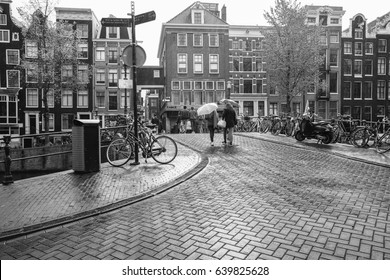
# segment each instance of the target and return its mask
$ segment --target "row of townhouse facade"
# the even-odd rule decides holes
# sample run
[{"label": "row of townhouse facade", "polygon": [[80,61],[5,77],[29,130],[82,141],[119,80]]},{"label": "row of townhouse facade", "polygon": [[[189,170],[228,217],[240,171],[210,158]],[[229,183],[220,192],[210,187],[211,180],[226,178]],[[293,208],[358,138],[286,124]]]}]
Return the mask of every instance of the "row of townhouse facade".
[{"label": "row of townhouse facade", "polygon": [[[286,111],[286,99],[269,86],[263,46],[264,34],[271,27],[265,26],[231,25],[227,24],[227,9],[224,5],[220,11],[217,3],[195,2],[162,26],[158,50],[159,66],[140,67],[137,79],[137,91],[146,90],[147,120],[155,113],[159,115],[167,132],[174,130],[179,111],[185,106],[197,108],[206,103],[218,101],[229,97],[239,103],[238,113],[250,116],[279,115]],[[369,23],[363,14],[352,17],[348,30],[342,31],[342,18],[345,12],[341,7],[317,6],[306,6],[308,24],[323,24],[325,32],[321,38],[325,58],[320,77],[328,85],[324,91],[315,88],[291,99],[292,114],[302,113],[306,104],[322,117],[328,120],[340,114],[350,114],[355,118],[375,121],[390,114],[390,18],[388,14]],[[74,23],[82,41],[78,48],[78,60],[77,69],[68,65],[62,65],[61,76],[64,82],[76,74],[85,87],[75,90],[63,86],[59,102],[55,100],[54,93],[49,93],[50,131],[71,131],[74,118],[82,119],[100,118],[104,127],[119,114],[133,110],[132,90],[121,88],[120,81],[133,75],[120,58],[124,48],[131,43],[131,31],[129,27],[106,25],[99,21],[91,9],[63,8],[56,7],[56,18]],[[38,91],[32,69],[24,70],[20,64],[20,57],[34,53],[34,42],[24,42],[21,28],[11,14],[11,0],[0,0],[0,138],[4,135],[36,134],[44,131],[42,93]],[[87,73],[92,68],[92,76]]]}]

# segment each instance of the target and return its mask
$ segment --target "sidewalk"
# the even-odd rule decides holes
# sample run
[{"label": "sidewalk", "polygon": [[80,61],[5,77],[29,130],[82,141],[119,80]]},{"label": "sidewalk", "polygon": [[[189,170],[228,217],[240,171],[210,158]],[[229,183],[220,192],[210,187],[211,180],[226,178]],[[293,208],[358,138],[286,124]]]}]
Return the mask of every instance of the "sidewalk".
[{"label": "sidewalk", "polygon": [[[190,178],[207,166],[208,158],[183,145],[178,142],[178,154],[175,160],[167,165],[158,164],[153,159],[149,159],[147,163],[140,157],[140,165],[134,166],[127,165],[117,168],[113,167],[107,163],[102,164],[100,171],[96,173],[78,174],[71,170],[18,181],[6,186],[0,184],[0,241],[28,234],[45,229],[103,213],[147,198],[164,191]],[[361,149],[345,144],[332,144],[328,145],[320,144],[313,140],[297,141],[293,138],[282,135],[274,136],[270,134],[248,133],[235,133],[235,135],[254,138],[289,145],[307,150],[314,149],[336,154],[335,155],[390,168],[390,154],[379,155],[374,149]],[[203,137],[208,139],[208,134],[196,134],[196,137]],[[188,135],[188,137],[194,137],[195,135]]]},{"label": "sidewalk", "polygon": [[5,240],[30,233],[109,211],[144,199],[166,190],[193,176],[204,168],[208,162],[208,158],[202,156],[191,149],[178,143],[178,154],[174,161],[166,165],[159,164],[150,158],[146,164],[144,158],[139,158],[140,165],[132,166],[127,164],[122,167],[112,167],[108,162],[101,165],[100,172],[94,173],[78,174],[72,170],[16,181],[8,186],[0,185],[0,240]]}]

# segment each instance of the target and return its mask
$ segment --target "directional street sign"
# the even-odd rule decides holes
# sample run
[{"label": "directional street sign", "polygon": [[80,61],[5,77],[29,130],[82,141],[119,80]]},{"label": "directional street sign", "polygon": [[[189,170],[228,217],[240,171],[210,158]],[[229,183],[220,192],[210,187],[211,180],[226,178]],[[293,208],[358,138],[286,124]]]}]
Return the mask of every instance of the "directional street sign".
[{"label": "directional street sign", "polygon": [[154,11],[151,11],[146,13],[140,14],[135,16],[135,23],[136,25],[151,21],[155,20],[156,19],[156,15]]},{"label": "directional street sign", "polygon": [[102,18],[101,23],[103,24],[101,25],[112,27],[129,26],[131,26],[131,19],[125,18]]},{"label": "directional street sign", "polygon": [[[119,27],[123,26],[130,27],[132,24],[132,19],[130,18],[102,18],[101,22],[103,26],[115,27]],[[156,15],[154,11],[151,11],[146,13],[140,14],[135,16],[135,25],[141,24],[147,22],[152,21],[156,19]]]}]

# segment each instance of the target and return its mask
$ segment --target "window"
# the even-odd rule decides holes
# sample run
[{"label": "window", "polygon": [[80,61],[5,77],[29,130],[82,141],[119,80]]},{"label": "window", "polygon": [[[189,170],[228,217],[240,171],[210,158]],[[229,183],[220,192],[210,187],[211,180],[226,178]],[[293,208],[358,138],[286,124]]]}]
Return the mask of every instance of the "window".
[{"label": "window", "polygon": [[38,81],[38,75],[37,64],[28,64],[26,68],[26,82],[31,83],[37,83]]},{"label": "window", "polygon": [[245,40],[245,44],[244,42],[245,46],[245,51],[252,51],[252,47],[251,40]]},{"label": "window", "polygon": [[206,88],[204,89],[210,90],[214,90],[214,82],[212,81],[207,81],[206,80],[205,85]]},{"label": "window", "polygon": [[191,103],[191,92],[189,91],[183,91],[183,97],[184,105],[190,105]]},{"label": "window", "polygon": [[31,89],[27,88],[26,91],[26,107],[38,107],[38,89]]},{"label": "window", "polygon": [[352,54],[352,43],[350,42],[344,42],[344,54]]},{"label": "window", "polygon": [[252,80],[244,80],[244,93],[252,93]]},{"label": "window", "polygon": [[84,108],[88,107],[88,91],[86,90],[79,90],[77,100],[78,98],[78,102],[77,104],[78,108]]},{"label": "window", "polygon": [[377,107],[377,117],[383,117],[385,114],[385,106],[379,105]]},{"label": "window", "polygon": [[103,91],[97,91],[96,94],[96,106],[100,108],[104,108],[105,106],[105,92]]},{"label": "window", "polygon": [[62,77],[62,82],[65,83],[70,82],[72,81],[73,73],[72,65],[65,65],[63,66],[62,67],[62,73],[61,71]]},{"label": "window", "polygon": [[271,102],[269,105],[269,114],[272,115],[278,115],[277,103]]},{"label": "window", "polygon": [[203,88],[203,82],[201,81],[195,81],[194,84],[194,89],[197,90],[202,90]]},{"label": "window", "polygon": [[179,92],[172,92],[171,94],[172,100],[171,98],[173,105],[180,105],[180,96]]},{"label": "window", "polygon": [[110,91],[109,94],[109,108],[107,109],[112,110],[118,110],[118,103],[117,92],[115,91]]},{"label": "window", "polygon": [[180,46],[187,46],[187,34],[179,33],[177,37],[177,45]]},{"label": "window", "polygon": [[369,42],[366,42],[365,45],[365,54],[371,54],[372,56],[373,52],[373,43]]},{"label": "window", "polygon": [[263,80],[259,79],[256,80],[257,93],[263,93]]},{"label": "window", "polygon": [[344,59],[344,75],[352,75],[352,60],[350,59]]},{"label": "window", "polygon": [[225,82],[223,81],[217,81],[216,84],[216,89],[219,90],[225,90]]},{"label": "window", "polygon": [[261,72],[263,71],[263,67],[262,58],[256,58],[256,70],[257,72]]},{"label": "window", "polygon": [[204,12],[201,10],[192,10],[192,15],[191,13],[192,19],[192,23],[195,24],[203,24],[204,20],[204,14],[203,16]]},{"label": "window", "polygon": [[[54,91],[53,89],[49,89],[46,95],[47,102],[48,104],[48,108],[54,108]],[[44,105],[44,101],[43,99],[44,97],[42,93],[42,108],[46,107]]]},{"label": "window", "polygon": [[[54,123],[55,125],[54,119],[54,115],[53,113],[49,113],[48,115],[49,121],[49,131],[54,131]],[[42,116],[42,131],[46,131],[45,122],[44,116]]]},{"label": "window", "polygon": [[326,34],[322,34],[321,36],[320,34],[320,45],[327,45],[327,38]]},{"label": "window", "polygon": [[315,24],[316,22],[316,18],[314,17],[308,17],[307,19],[307,23],[310,24]]},{"label": "window", "polygon": [[25,54],[26,58],[37,58],[38,56],[38,43],[34,41],[26,41],[25,46]]},{"label": "window", "polygon": [[86,65],[78,65],[78,82],[81,83],[87,83],[89,82],[88,71],[88,66]]},{"label": "window", "polygon": [[203,34],[195,34],[193,35],[194,37],[194,43],[193,41],[194,46],[203,46]]},{"label": "window", "polygon": [[239,45],[240,45],[238,41],[233,41],[232,44],[232,48],[237,50],[238,48],[239,50]]},{"label": "window", "polygon": [[319,21],[321,25],[326,26],[328,22],[328,16],[326,15],[320,15],[319,17]]},{"label": "window", "polygon": [[219,73],[219,56],[215,54],[211,54],[209,57],[209,64],[210,62],[209,68],[209,72],[212,73]]},{"label": "window", "polygon": [[118,49],[116,48],[109,48],[109,63],[115,63],[115,65],[118,61]]},{"label": "window", "polygon": [[11,65],[19,65],[19,50],[12,50],[8,49],[7,51],[6,49],[6,64]]},{"label": "window", "polygon": [[329,88],[331,93],[336,93],[338,92],[337,88],[338,76],[337,78],[338,73],[336,72],[330,72],[330,84]]},{"label": "window", "polygon": [[359,106],[354,106],[353,109],[351,117],[354,119],[358,119],[360,120],[362,116],[361,115],[361,107]]},{"label": "window", "polygon": [[381,57],[379,58],[378,59],[378,75],[385,75],[386,73],[386,58]]},{"label": "window", "polygon": [[108,33],[108,38],[114,39],[118,39],[119,37],[118,27],[107,27],[108,30],[107,35]]},{"label": "window", "polygon": [[15,32],[13,32],[12,35],[12,40],[15,41],[19,41],[19,33]]},{"label": "window", "polygon": [[87,59],[88,57],[88,44],[86,43],[80,43],[78,46],[78,58],[83,59]]},{"label": "window", "polygon": [[252,71],[252,58],[244,57],[243,60],[243,71]]},{"label": "window", "polygon": [[71,89],[63,89],[61,95],[61,107],[64,108],[72,108],[73,106],[73,93]]},{"label": "window", "polygon": [[359,29],[355,29],[355,34],[354,32],[355,36],[355,39],[363,39],[363,30]]},{"label": "window", "polygon": [[[265,102],[263,101],[258,101],[258,115],[261,116],[265,116]],[[295,108],[294,104],[300,104],[298,103],[293,103],[293,108]]]},{"label": "window", "polygon": [[160,78],[160,70],[153,70],[153,78]]},{"label": "window", "polygon": [[340,20],[339,22],[339,18],[331,18],[330,21],[331,24],[339,24]]},{"label": "window", "polygon": [[194,91],[194,104],[201,105],[202,103],[202,92],[200,91]]},{"label": "window", "polygon": [[333,66],[337,67],[338,65],[338,50],[336,49],[330,49],[330,66]]},{"label": "window", "polygon": [[351,99],[351,82],[344,82],[343,87],[343,99]]},{"label": "window", "polygon": [[88,38],[88,25],[86,24],[77,24],[77,33],[80,38]]},{"label": "window", "polygon": [[62,130],[68,130],[72,129],[73,124],[74,116],[73,114],[62,114],[61,117]]},{"label": "window", "polygon": [[370,106],[365,106],[363,110],[363,119],[367,121],[372,121],[372,107]]},{"label": "window", "polygon": [[103,47],[97,47],[96,50],[96,61],[105,61],[105,48]]},{"label": "window", "polygon": [[172,90],[180,90],[180,82],[178,81],[172,81]]},{"label": "window", "polygon": [[372,82],[370,81],[365,81],[363,84],[363,95],[364,99],[372,99]]},{"label": "window", "polygon": [[178,73],[187,73],[187,54],[178,54]]},{"label": "window", "polygon": [[377,84],[377,99],[380,100],[385,100],[385,89],[386,89],[385,85],[385,81],[378,81]]},{"label": "window", "polygon": [[0,25],[7,25],[7,15],[5,14],[0,14]]},{"label": "window", "polygon": [[362,86],[361,82],[354,82],[353,97],[355,99],[362,99]]},{"label": "window", "polygon": [[208,91],[205,93],[206,103],[209,103],[214,102],[214,92],[212,91]]},{"label": "window", "polygon": [[364,74],[367,76],[372,76],[373,74],[373,61],[371,60],[365,60],[364,63]]},{"label": "window", "polygon": [[218,47],[219,45],[218,34],[209,34],[209,46],[214,47]]},{"label": "window", "polygon": [[18,70],[7,70],[7,87],[10,88],[20,88],[20,74]]},{"label": "window", "polygon": [[240,80],[236,79],[234,80],[233,81],[233,93],[240,93]]},{"label": "window", "polygon": [[203,73],[203,55],[201,54],[194,54],[194,73],[199,74]]},{"label": "window", "polygon": [[378,42],[378,52],[383,53],[387,51],[387,40],[385,39],[379,39]]},{"label": "window", "polygon": [[339,32],[330,32],[330,43],[339,43]]},{"label": "window", "polygon": [[244,115],[251,116],[255,115],[254,114],[254,102],[252,101],[243,101],[243,111]]},{"label": "window", "polygon": [[95,77],[96,83],[97,84],[104,85],[105,83],[105,69],[98,69],[97,68]]},{"label": "window", "polygon": [[9,43],[10,41],[10,35],[9,30],[0,30],[0,42],[2,42]]},{"label": "window", "polygon": [[108,77],[109,87],[117,87],[118,85],[118,71],[115,69],[110,69],[109,72]]},{"label": "window", "polygon": [[363,43],[361,42],[355,42],[355,55],[357,55],[361,56],[363,54],[363,50],[362,49]]},{"label": "window", "polygon": [[233,65],[232,63],[233,69],[231,70],[236,71],[240,71],[239,68],[239,63],[240,65],[239,61],[239,57],[233,57]]},{"label": "window", "polygon": [[191,90],[192,88],[192,82],[188,81],[183,81],[183,90]]},{"label": "window", "polygon": [[362,61],[360,60],[355,60],[354,63],[354,75],[357,76],[362,76]]},{"label": "window", "polygon": [[[8,123],[17,123],[17,112],[18,112],[16,96],[2,95],[0,95],[0,122],[1,124]],[[4,134],[8,134],[10,132],[8,132]]]},{"label": "window", "polygon": [[336,118],[337,116],[337,115],[338,109],[337,111],[338,106],[338,102],[336,101],[330,101],[329,104],[329,118]]}]

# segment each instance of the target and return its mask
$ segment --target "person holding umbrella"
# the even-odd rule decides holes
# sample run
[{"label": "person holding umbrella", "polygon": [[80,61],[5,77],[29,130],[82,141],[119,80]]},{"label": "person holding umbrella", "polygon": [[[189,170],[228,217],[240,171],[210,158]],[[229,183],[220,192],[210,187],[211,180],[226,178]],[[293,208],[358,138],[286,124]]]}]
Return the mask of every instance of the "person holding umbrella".
[{"label": "person holding umbrella", "polygon": [[217,127],[218,119],[218,115],[216,110],[215,110],[210,113],[211,114],[206,115],[205,120],[206,118],[207,124],[207,125],[209,132],[211,144],[211,146],[214,146],[214,140],[215,130]]},{"label": "person holding umbrella", "polygon": [[[224,140],[223,144],[227,144],[230,146],[234,145],[233,144],[233,129],[234,127],[237,123],[236,113],[232,106],[230,102],[226,102],[226,106],[224,110],[222,115],[222,119],[226,121],[226,125],[224,129]],[[226,141],[228,138],[228,144],[227,141]]]}]

